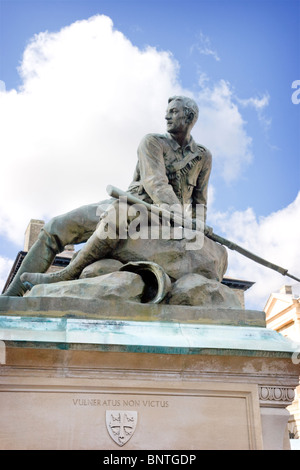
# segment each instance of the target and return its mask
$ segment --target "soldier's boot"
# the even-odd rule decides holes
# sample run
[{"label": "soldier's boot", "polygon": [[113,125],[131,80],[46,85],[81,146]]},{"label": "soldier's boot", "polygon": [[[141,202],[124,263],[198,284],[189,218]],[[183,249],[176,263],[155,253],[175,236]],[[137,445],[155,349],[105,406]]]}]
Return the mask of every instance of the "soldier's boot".
[{"label": "soldier's boot", "polygon": [[104,257],[111,249],[114,241],[102,239],[98,237],[97,230],[88,240],[83,247],[72,260],[69,265],[60,271],[49,273],[24,273],[21,277],[21,281],[26,284],[29,288],[38,284],[45,284],[71,280],[76,279],[79,277],[83,269],[90,264]]},{"label": "soldier's boot", "polygon": [[7,296],[23,296],[29,287],[20,280],[24,272],[45,272],[51,265],[56,255],[62,250],[57,239],[42,229],[37,240],[26,255],[21,265],[14,278],[6,290],[2,295]]}]

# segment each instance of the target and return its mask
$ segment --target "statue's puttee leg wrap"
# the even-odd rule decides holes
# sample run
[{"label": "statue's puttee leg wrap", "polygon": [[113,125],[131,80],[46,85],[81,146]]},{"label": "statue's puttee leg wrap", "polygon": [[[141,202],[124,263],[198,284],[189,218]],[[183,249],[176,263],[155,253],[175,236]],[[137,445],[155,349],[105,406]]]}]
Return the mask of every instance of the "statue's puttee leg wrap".
[{"label": "statue's puttee leg wrap", "polygon": [[23,273],[34,272],[45,272],[51,265],[56,255],[61,251],[61,247],[57,238],[46,231],[42,229],[37,240],[25,257],[23,262],[10,285],[2,295],[7,296],[23,296],[28,289],[28,286],[22,282],[21,277]]},{"label": "statue's puttee leg wrap", "polygon": [[96,232],[95,232],[66,268],[59,271],[51,273],[26,273],[22,274],[21,279],[24,282],[29,284],[30,287],[39,284],[45,284],[71,280],[78,278],[85,267],[97,260],[102,258],[109,252],[109,244],[104,240],[100,240]]},{"label": "statue's puttee leg wrap", "polygon": [[47,223],[41,231],[35,244],[31,247],[13,280],[3,295],[8,296],[22,296],[32,285],[27,283],[26,279],[24,279],[25,285],[21,280],[21,276],[25,273],[45,273],[51,265],[56,255],[62,252],[66,244],[74,244],[86,242],[95,230],[99,221],[99,215],[110,205],[110,200],[106,200],[99,203],[85,205],[67,213],[53,218]]},{"label": "statue's puttee leg wrap", "polygon": [[61,270],[56,272],[43,274],[38,272],[34,273],[24,273],[21,277],[22,282],[26,283],[30,287],[39,284],[46,284],[72,280],[78,278],[84,268],[95,261],[103,258],[113,250],[118,242],[118,236],[114,239],[107,238],[105,234],[105,228],[107,224],[107,219],[101,219],[96,230],[68,266]]}]

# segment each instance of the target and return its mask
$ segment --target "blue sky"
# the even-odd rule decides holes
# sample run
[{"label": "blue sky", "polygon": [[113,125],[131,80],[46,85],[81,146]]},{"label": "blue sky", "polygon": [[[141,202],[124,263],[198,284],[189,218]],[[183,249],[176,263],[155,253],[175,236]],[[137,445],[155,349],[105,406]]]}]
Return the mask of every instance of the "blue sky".
[{"label": "blue sky", "polygon": [[[195,132],[210,149],[215,157],[211,181],[211,200],[208,213],[208,221],[216,231],[254,250],[261,249],[260,255],[274,258],[269,261],[288,263],[287,269],[300,277],[296,236],[291,240],[280,233],[284,225],[287,233],[298,233],[297,217],[300,170],[300,106],[292,102],[292,83],[300,78],[300,0],[207,0],[151,0],[147,2],[131,0],[87,1],[60,0],[30,1],[0,0],[0,80],[5,83],[7,100],[13,100],[17,116],[20,110],[18,102],[37,82],[32,81],[34,67],[40,67],[42,55],[49,64],[48,49],[42,49],[45,41],[35,42],[39,53],[24,60],[24,52],[34,41],[34,35],[45,32],[57,41],[61,40],[60,31],[71,26],[98,15],[105,15],[111,19],[114,31],[119,31],[131,44],[131,53],[145,51],[149,45],[162,60],[166,60],[164,53],[169,53],[169,62],[164,67],[173,67],[166,90],[175,85],[195,96],[200,105],[199,129]],[[44,199],[46,210],[23,197],[33,186],[26,186],[26,170],[40,179],[45,177],[46,162],[36,167],[26,166],[23,160],[19,166],[17,158],[11,169],[8,164],[2,169],[2,177],[14,193],[15,202],[11,205],[10,214],[19,207],[22,214],[18,226],[5,209],[0,215],[0,256],[6,260],[2,272],[3,280],[10,261],[22,247],[22,237],[27,225],[26,218],[49,218],[58,211],[72,209],[72,199],[63,205],[55,200],[51,206],[51,193],[43,194],[42,185],[38,186],[40,200]],[[258,273],[234,258],[229,274],[254,281],[260,286],[269,274],[267,269]],[[284,281],[270,275],[270,283],[256,292],[259,304],[268,298],[268,289],[278,289]],[[159,77],[154,89],[146,88],[141,95],[154,109],[160,98]],[[66,149],[65,159],[73,169],[82,166],[82,160],[68,157],[68,140],[59,135],[59,140]],[[18,137],[25,127],[11,119],[11,129],[2,128]],[[228,127],[217,124],[214,129],[214,116],[228,120]],[[60,180],[68,175],[67,166],[56,170]],[[74,55],[80,57],[80,42],[74,42]],[[164,125],[163,113],[158,118],[158,133]],[[135,140],[128,144],[128,151],[135,152]],[[270,245],[265,232],[269,223],[271,234]],[[124,183],[120,182],[125,189],[129,182],[124,171]],[[83,91],[76,85],[74,99]],[[152,116],[147,116],[144,121],[152,124]],[[78,77],[78,72],[71,79],[75,84]],[[29,112],[28,121],[36,122]],[[144,129],[136,126],[136,135]],[[89,60],[97,62],[97,54]],[[120,72],[119,83],[125,80]],[[137,75],[144,73],[137,67]],[[79,204],[74,196],[74,206]],[[23,63],[22,72],[17,68]],[[238,131],[232,132],[234,125]],[[249,302],[255,304],[254,297]],[[274,240],[278,232],[278,241]]]}]

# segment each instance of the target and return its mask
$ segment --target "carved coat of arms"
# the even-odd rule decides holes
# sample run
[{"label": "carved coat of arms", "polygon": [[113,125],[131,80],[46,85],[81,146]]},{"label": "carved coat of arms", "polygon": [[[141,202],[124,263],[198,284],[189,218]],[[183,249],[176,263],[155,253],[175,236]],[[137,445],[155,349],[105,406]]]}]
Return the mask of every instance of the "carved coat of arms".
[{"label": "carved coat of arms", "polygon": [[106,410],[106,426],[109,434],[113,441],[120,446],[122,446],[127,443],[134,433],[137,423],[137,411],[130,411],[110,410]]}]

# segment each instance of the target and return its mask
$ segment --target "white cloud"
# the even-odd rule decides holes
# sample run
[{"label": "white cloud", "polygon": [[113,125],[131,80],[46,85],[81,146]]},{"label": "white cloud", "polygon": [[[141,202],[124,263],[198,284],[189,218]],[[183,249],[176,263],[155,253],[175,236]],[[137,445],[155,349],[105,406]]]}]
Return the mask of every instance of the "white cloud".
[{"label": "white cloud", "polygon": [[23,80],[23,88],[0,94],[0,126],[2,135],[0,145],[2,181],[0,187],[0,233],[21,244],[25,228],[31,218],[45,219],[83,204],[97,201],[108,197],[105,188],[109,183],[126,189],[131,180],[136,161],[136,149],[141,138],[146,132],[165,131],[164,115],[168,97],[181,91],[177,81],[178,65],[169,52],[157,52],[154,48],[140,50],[132,45],[122,33],[114,30],[111,20],[104,16],[97,16],[84,21],[79,21],[55,33],[41,33],[35,36],[27,47],[19,70]]},{"label": "white cloud", "polygon": [[197,34],[196,41],[190,48],[190,53],[192,53],[196,51],[201,54],[211,56],[217,61],[220,61],[220,58],[217,52],[212,46],[210,38],[201,32]]},{"label": "white cloud", "polygon": [[245,99],[238,99],[238,101],[241,105],[245,106],[249,106],[252,107],[257,110],[260,110],[266,107],[269,103],[270,97],[268,93],[266,93],[260,98],[256,97],[252,97]]},{"label": "white cloud", "polygon": [[207,84],[209,82],[209,78],[207,74],[207,73],[204,72],[200,70],[199,72],[198,83],[200,87],[200,88],[204,88]]},{"label": "white cloud", "polygon": [[222,80],[211,86],[207,85],[203,86],[201,92],[196,96],[200,109],[199,121],[196,125],[195,131],[199,141],[204,143],[212,152],[214,160],[214,165],[222,174],[225,181],[230,182],[236,179],[241,173],[251,162],[253,157],[251,148],[252,144],[252,139],[248,135],[246,131],[246,124],[235,101],[234,95],[228,82]]},{"label": "white cloud", "polygon": [[252,97],[245,99],[236,98],[238,103],[243,107],[249,107],[255,109],[258,119],[264,130],[266,133],[270,129],[272,121],[270,117],[265,114],[265,109],[269,104],[270,100],[270,96],[267,92],[260,97]]},{"label": "white cloud", "polygon": [[[242,211],[211,214],[215,232],[222,231],[225,237],[238,244],[253,253],[267,260],[272,263],[287,269],[290,274],[300,278],[299,260],[300,256],[300,247],[299,243],[300,235],[300,191],[295,200],[285,208],[273,213],[266,217],[257,218],[252,208]],[[300,286],[297,282],[289,277],[285,277],[270,269],[262,266],[233,251],[228,250],[229,258],[229,266],[226,275],[230,277],[256,282],[254,286],[246,293],[246,307],[263,309],[270,293],[278,291],[282,285],[286,284]]]}]

